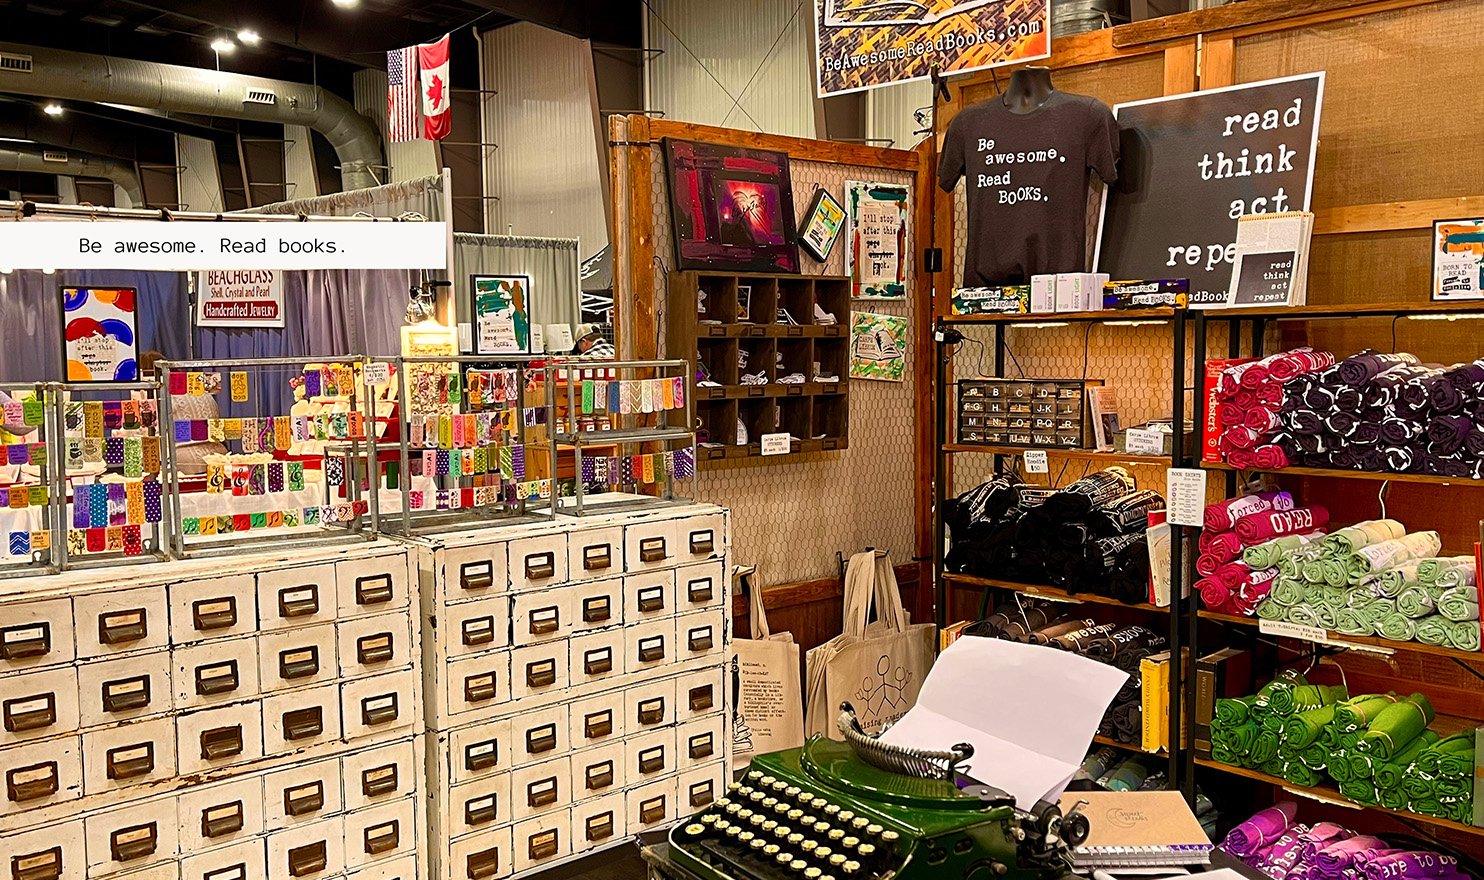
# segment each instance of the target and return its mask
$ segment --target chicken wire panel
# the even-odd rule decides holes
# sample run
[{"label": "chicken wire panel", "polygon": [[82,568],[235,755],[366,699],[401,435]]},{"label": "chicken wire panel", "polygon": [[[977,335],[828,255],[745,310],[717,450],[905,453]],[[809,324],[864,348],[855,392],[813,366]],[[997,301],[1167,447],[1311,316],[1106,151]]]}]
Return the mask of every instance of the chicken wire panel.
[{"label": "chicken wire panel", "polygon": [[[732,508],[735,558],[739,564],[758,564],[764,583],[784,583],[839,575],[835,552],[853,553],[870,546],[889,551],[895,565],[911,561],[914,531],[914,407],[918,391],[913,378],[916,357],[909,328],[903,383],[859,380],[850,381],[849,446],[846,450],[793,456],[779,463],[751,460],[706,467],[700,481],[700,500]],[[807,209],[817,188],[825,188],[844,204],[846,180],[914,185],[911,172],[793,160],[790,165],[796,222]],[[662,309],[666,299],[665,276],[675,265],[667,181],[661,149],[652,148],[652,197],[656,262],[655,301]],[[915,247],[906,249],[906,296],[898,301],[865,301],[854,304],[857,310],[910,318],[914,296]],[[846,241],[843,231],[827,261],[821,264],[800,251],[803,275],[844,275]],[[665,353],[663,312],[658,317],[660,357],[694,358],[695,353]],[[850,321],[850,315],[835,315],[842,324]]]}]

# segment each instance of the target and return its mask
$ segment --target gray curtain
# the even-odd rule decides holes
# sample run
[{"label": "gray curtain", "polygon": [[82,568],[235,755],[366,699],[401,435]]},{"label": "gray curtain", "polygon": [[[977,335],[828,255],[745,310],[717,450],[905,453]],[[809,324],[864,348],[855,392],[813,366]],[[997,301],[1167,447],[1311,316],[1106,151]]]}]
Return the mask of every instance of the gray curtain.
[{"label": "gray curtain", "polygon": [[556,239],[457,233],[454,237],[454,260],[453,279],[455,286],[458,321],[471,323],[470,308],[472,293],[469,280],[472,275],[525,275],[531,278],[531,322],[538,324],[566,324],[575,326],[580,320],[580,277],[578,239]]},{"label": "gray curtain", "polygon": [[280,202],[248,209],[242,213],[299,214],[315,216],[352,216],[359,213],[380,217],[396,217],[407,212],[416,212],[428,220],[436,222],[449,219],[444,216],[444,177],[438,175],[374,187],[298,200]]}]

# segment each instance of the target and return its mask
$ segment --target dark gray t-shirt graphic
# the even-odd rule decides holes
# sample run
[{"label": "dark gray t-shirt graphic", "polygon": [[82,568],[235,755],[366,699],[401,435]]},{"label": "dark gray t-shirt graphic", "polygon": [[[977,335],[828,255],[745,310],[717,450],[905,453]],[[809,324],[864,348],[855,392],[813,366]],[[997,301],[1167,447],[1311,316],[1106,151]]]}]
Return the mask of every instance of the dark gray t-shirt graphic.
[{"label": "dark gray t-shirt graphic", "polygon": [[940,158],[939,185],[950,192],[961,176],[966,178],[968,224],[963,285],[967,287],[1026,283],[1033,274],[1084,271],[1086,263],[1086,210],[1090,168],[1108,185],[1116,181],[1119,151],[1118,126],[1108,107],[1094,98],[1055,91],[1042,106],[1027,114],[1012,113],[998,96],[960,111],[947,128]]}]

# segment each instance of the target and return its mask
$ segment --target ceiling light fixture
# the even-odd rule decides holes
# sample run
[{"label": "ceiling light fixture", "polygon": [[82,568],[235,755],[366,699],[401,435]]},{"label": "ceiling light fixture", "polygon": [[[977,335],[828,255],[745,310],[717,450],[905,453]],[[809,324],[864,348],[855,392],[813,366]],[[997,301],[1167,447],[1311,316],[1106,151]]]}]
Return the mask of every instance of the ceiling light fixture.
[{"label": "ceiling light fixture", "polygon": [[44,268],[42,271],[44,275],[54,275],[57,271],[53,268]]},{"label": "ceiling light fixture", "polygon": [[224,37],[219,37],[211,42],[210,47],[219,54],[229,54],[235,50],[236,44]]},{"label": "ceiling light fixture", "polygon": [[238,41],[245,45],[252,46],[258,45],[261,41],[261,37],[257,32],[250,29],[242,29],[237,32],[237,37]]},{"label": "ceiling light fixture", "polygon": [[331,0],[335,5],[343,9],[351,9],[357,7],[359,4],[359,0]]},{"label": "ceiling light fixture", "polygon": [[55,103],[51,103],[46,105],[43,109],[46,114],[54,117],[62,115],[65,109],[59,104]]}]

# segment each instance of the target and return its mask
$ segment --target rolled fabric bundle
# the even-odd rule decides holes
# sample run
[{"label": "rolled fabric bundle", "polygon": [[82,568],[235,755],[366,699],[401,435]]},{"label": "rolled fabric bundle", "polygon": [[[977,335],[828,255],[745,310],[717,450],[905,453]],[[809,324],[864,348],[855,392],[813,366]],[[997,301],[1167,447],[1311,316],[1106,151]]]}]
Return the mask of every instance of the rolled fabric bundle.
[{"label": "rolled fabric bundle", "polygon": [[1477,359],[1472,362],[1460,364],[1446,372],[1445,377],[1455,388],[1467,397],[1476,396],[1479,391],[1484,388],[1484,359]]},{"label": "rolled fabric bundle", "polygon": [[1261,436],[1255,431],[1239,425],[1226,428],[1222,433],[1219,441],[1224,448],[1245,450],[1249,450],[1256,446]]},{"label": "rolled fabric bundle", "polygon": [[1215,579],[1234,592],[1244,584],[1252,572],[1245,564],[1234,562],[1220,566],[1214,575]]},{"label": "rolled fabric bundle", "polygon": [[1283,576],[1295,579],[1303,579],[1303,566],[1308,562],[1319,558],[1323,552],[1322,541],[1322,536],[1316,533],[1310,543],[1304,545],[1290,552],[1279,560],[1278,567]]},{"label": "rolled fabric bundle", "polygon": [[1449,646],[1447,619],[1438,615],[1417,619],[1415,641],[1435,647],[1445,647]]},{"label": "rolled fabric bundle", "polygon": [[1399,413],[1404,412],[1418,415],[1431,407],[1430,388],[1432,382],[1441,379],[1443,371],[1441,368],[1432,368],[1424,371],[1419,371],[1406,381],[1397,392],[1396,406]]},{"label": "rolled fabric bundle", "polygon": [[1113,791],[1136,791],[1149,775],[1150,769],[1137,759],[1130,759],[1118,767],[1109,778],[1106,786]]},{"label": "rolled fabric bundle", "polygon": [[1384,459],[1385,471],[1400,473],[1412,472],[1416,463],[1414,454],[1410,449],[1402,447],[1388,447],[1380,451]]},{"label": "rolled fabric bundle", "polygon": [[1381,442],[1391,445],[1403,445],[1417,438],[1422,432],[1422,426],[1417,422],[1390,416],[1384,417],[1379,425]]},{"label": "rolled fabric bundle", "polygon": [[1362,547],[1379,542],[1401,538],[1407,532],[1402,523],[1393,519],[1379,519],[1359,522],[1352,526],[1332,532],[1323,539],[1323,546],[1326,553],[1332,557],[1346,558]]},{"label": "rolled fabric bundle", "polygon": [[1312,606],[1315,614],[1315,625],[1327,630],[1335,630],[1338,624],[1338,616],[1339,610],[1335,608],[1321,604],[1322,605]]},{"label": "rolled fabric bundle", "polygon": [[1081,619],[1063,621],[1051,624],[1028,634],[1026,641],[1040,645],[1049,645],[1052,639],[1064,635],[1094,626],[1096,622],[1091,619]]},{"label": "rolled fabric bundle", "polygon": [[1143,531],[1147,526],[1149,513],[1166,509],[1164,499],[1158,492],[1147,489],[1128,493],[1100,507],[1088,515],[1087,522],[1099,536],[1121,535],[1134,530]]},{"label": "rolled fabric bundle", "polygon": [[1226,457],[1226,461],[1230,466],[1239,470],[1247,470],[1255,467],[1255,458],[1252,451],[1240,449],[1224,449],[1223,451]]},{"label": "rolled fabric bundle", "polygon": [[1457,778],[1472,778],[1475,765],[1475,745],[1471,736],[1467,741],[1467,747],[1448,751],[1439,756],[1439,773],[1446,776]]},{"label": "rolled fabric bundle", "polygon": [[1324,430],[1324,419],[1314,409],[1295,409],[1288,420],[1288,425],[1297,433],[1309,435],[1317,434]]},{"label": "rolled fabric bundle", "polygon": [[1335,389],[1335,409],[1358,414],[1363,408],[1363,397],[1361,389],[1348,386]]},{"label": "rolled fabric bundle", "polygon": [[1287,492],[1264,492],[1243,496],[1206,506],[1203,517],[1204,528],[1214,532],[1226,532],[1231,530],[1239,519],[1246,516],[1277,510],[1292,510],[1295,505],[1291,494]]},{"label": "rolled fabric bundle", "polygon": [[1204,551],[1204,555],[1208,555],[1215,559],[1220,565],[1240,558],[1246,546],[1242,539],[1233,531],[1217,533],[1208,543],[1208,547]]},{"label": "rolled fabric bundle", "polygon": [[1216,556],[1208,553],[1203,553],[1197,557],[1195,568],[1198,574],[1204,578],[1208,578],[1214,575],[1216,571],[1224,562]]},{"label": "rolled fabric bundle", "polygon": [[1479,652],[1481,645],[1481,634],[1479,622],[1472,620],[1463,621],[1443,621],[1447,637],[1447,644],[1456,650],[1472,652]]},{"label": "rolled fabric bundle", "polygon": [[1344,608],[1336,613],[1336,623],[1333,629],[1343,635],[1354,636],[1370,635],[1375,630],[1374,626],[1365,619],[1357,608]]},{"label": "rolled fabric bundle", "polygon": [[1266,470],[1279,470],[1292,466],[1294,460],[1282,446],[1270,443],[1257,446],[1251,452],[1252,459],[1251,467]]},{"label": "rolled fabric bundle", "polygon": [[1386,842],[1380,838],[1372,836],[1358,835],[1345,840],[1330,844],[1316,853],[1312,859],[1313,869],[1317,875],[1311,872],[1310,880],[1336,880],[1345,876],[1357,853],[1368,852],[1387,848]]},{"label": "rolled fabric bundle", "polygon": [[1438,877],[1459,873],[1457,859],[1451,856],[1427,851],[1402,851],[1365,860],[1365,877],[1369,880],[1384,880],[1388,878],[1402,878],[1409,880]]},{"label": "rolled fabric bundle", "polygon": [[1274,580],[1272,587],[1269,593],[1269,597],[1273,602],[1286,607],[1291,607],[1304,601],[1305,597],[1304,585],[1298,581],[1280,576]]},{"label": "rolled fabric bundle", "polygon": [[1373,780],[1376,763],[1371,757],[1359,752],[1353,752],[1347,756],[1353,780]]},{"label": "rolled fabric bundle", "polygon": [[1436,610],[1434,602],[1423,587],[1419,585],[1413,585],[1403,590],[1396,598],[1396,611],[1406,617],[1414,619],[1422,618],[1432,614]]},{"label": "rolled fabric bundle", "polygon": [[1303,395],[1303,402],[1309,410],[1318,413],[1326,413],[1333,409],[1335,398],[1334,390],[1326,385],[1321,384],[1313,387]]},{"label": "rolled fabric bundle", "polygon": [[1242,555],[1243,560],[1250,568],[1257,570],[1276,567],[1284,555],[1311,542],[1317,537],[1323,538],[1321,531],[1307,534],[1298,534],[1288,535],[1245,548]]},{"label": "rolled fabric bundle", "polygon": [[1356,746],[1361,752],[1384,761],[1388,760],[1408,742],[1420,734],[1434,720],[1436,713],[1426,695],[1415,693],[1380,711]]},{"label": "rolled fabric bundle", "polygon": [[1286,781],[1292,784],[1307,787],[1317,786],[1322,780],[1322,775],[1299,760],[1291,760],[1284,763],[1282,771],[1279,775]]},{"label": "rolled fabric bundle", "polygon": [[[1470,730],[1443,738],[1418,754],[1414,760],[1418,769],[1425,773],[1436,774],[1443,768],[1442,759],[1447,755],[1474,751],[1474,732]],[[1466,770],[1457,762],[1449,762],[1449,775],[1462,775]],[[1470,762],[1466,769],[1468,773],[1472,774],[1473,766]]]},{"label": "rolled fabric bundle", "polygon": [[[1439,415],[1432,418],[1427,424],[1425,432],[1429,442],[1429,449],[1436,454],[1444,456],[1451,455],[1463,448],[1466,437],[1475,426],[1471,417],[1459,414],[1452,415]],[[1445,383],[1437,383],[1437,387],[1452,388]]]},{"label": "rolled fabric bundle", "polygon": [[1224,428],[1243,424],[1247,410],[1230,401],[1223,401],[1217,405],[1217,420]]},{"label": "rolled fabric bundle", "polygon": [[1324,419],[1325,431],[1333,436],[1341,438],[1351,437],[1360,419],[1353,412],[1344,410],[1334,410],[1327,413]]},{"label": "rolled fabric bundle", "polygon": [[1479,609],[1476,589],[1467,585],[1444,590],[1436,603],[1438,612],[1450,621],[1471,621],[1479,619]]},{"label": "rolled fabric bundle", "polygon": [[1334,719],[1334,705],[1330,704],[1291,715],[1284,720],[1282,730],[1282,744],[1285,749],[1298,752],[1313,744],[1318,738],[1321,730]]},{"label": "rolled fabric bundle", "polygon": [[1484,430],[1477,426],[1469,431],[1465,438],[1464,444],[1464,448],[1468,455],[1476,458],[1484,457]]},{"label": "rolled fabric bundle", "polygon": [[1251,389],[1240,389],[1230,396],[1231,402],[1244,410],[1252,408],[1259,404],[1258,398],[1256,392]]},{"label": "rolled fabric bundle", "polygon": [[1220,610],[1226,608],[1232,597],[1232,591],[1225,586],[1220,581],[1210,578],[1204,578],[1196,582],[1195,586],[1201,595],[1202,601],[1207,608],[1213,610]]},{"label": "rolled fabric bundle", "polygon": [[1266,435],[1278,429],[1281,425],[1276,413],[1263,407],[1258,407],[1245,412],[1241,424],[1242,426],[1261,435]]},{"label": "rolled fabric bundle", "polygon": [[1380,442],[1380,418],[1365,417],[1355,425],[1355,429],[1350,438],[1351,443],[1367,446],[1372,446]]},{"label": "rolled fabric bundle", "polygon": [[1119,755],[1118,751],[1110,746],[1106,746],[1089,754],[1082,763],[1075,778],[1080,779],[1095,779],[1101,776],[1113,762],[1117,760]]},{"label": "rolled fabric bundle", "polygon": [[1421,734],[1413,739],[1388,762],[1382,762],[1377,765],[1374,778],[1378,787],[1385,789],[1397,788],[1406,777],[1407,772],[1411,765],[1422,752],[1441,740],[1439,734],[1431,730],[1424,730]]},{"label": "rolled fabric bundle", "polygon": [[1382,594],[1394,598],[1409,584],[1417,582],[1417,573],[1421,562],[1420,558],[1402,562],[1388,569],[1376,573],[1375,578]]},{"label": "rolled fabric bundle", "polygon": [[1343,785],[1354,779],[1354,772],[1349,764],[1350,750],[1340,748],[1333,750],[1326,764],[1325,771],[1335,782]]},{"label": "rolled fabric bundle", "polygon": [[1246,723],[1256,702],[1256,694],[1247,697],[1237,698],[1218,698],[1214,703],[1214,722],[1223,727],[1230,728],[1239,726]]},{"label": "rolled fabric bundle", "polygon": [[1369,574],[1390,568],[1395,565],[1413,558],[1432,557],[1441,549],[1441,539],[1435,530],[1407,534],[1397,539],[1385,540],[1357,548],[1347,559],[1347,571],[1351,582],[1355,583]]},{"label": "rolled fabric bundle", "polygon": [[1308,533],[1327,524],[1330,512],[1322,506],[1315,505],[1307,507],[1299,507],[1289,510],[1277,510],[1245,516],[1237,520],[1234,526],[1235,533],[1250,545],[1291,534]]},{"label": "rolled fabric bundle", "polygon": [[1287,619],[1291,622],[1306,626],[1322,627],[1319,616],[1315,608],[1307,604],[1300,604],[1289,609]]},{"label": "rolled fabric bundle", "polygon": [[1416,356],[1406,353],[1381,353],[1370,349],[1346,358],[1338,363],[1338,378],[1347,385],[1358,387],[1367,384],[1380,373],[1392,367],[1403,364],[1414,364],[1418,362]]},{"label": "rolled fabric bundle", "polygon": [[1243,614],[1250,614],[1253,609],[1270,594],[1272,587],[1278,576],[1278,572],[1276,568],[1252,571],[1247,580],[1236,592],[1232,600],[1240,606]]},{"label": "rolled fabric bundle", "polygon": [[1454,557],[1437,557],[1421,560],[1417,570],[1417,579],[1420,584],[1427,585],[1437,583],[1445,571],[1456,568],[1465,568],[1472,570],[1474,563],[1473,557],[1467,556],[1456,556]]},{"label": "rolled fabric bundle", "polygon": [[1340,784],[1339,789],[1341,795],[1356,803],[1371,805],[1378,803],[1374,784],[1371,779],[1353,778],[1350,781]]},{"label": "rolled fabric bundle", "polygon": [[1257,618],[1264,620],[1284,621],[1288,619],[1290,607],[1281,605],[1268,599],[1259,604],[1255,610]]},{"label": "rolled fabric bundle", "polygon": [[1318,852],[1329,846],[1352,837],[1354,833],[1338,823],[1328,822],[1320,822],[1315,824],[1306,832],[1300,835],[1301,844],[1300,849],[1302,862],[1312,865]]},{"label": "rolled fabric bundle", "polygon": [[1274,383],[1270,383],[1256,389],[1258,403],[1263,409],[1275,410],[1282,406],[1284,395],[1282,386]]},{"label": "rolled fabric bundle", "polygon": [[1399,611],[1394,610],[1390,613],[1383,615],[1376,630],[1377,635],[1383,638],[1395,641],[1413,641],[1416,636],[1416,621]]},{"label": "rolled fabric bundle", "polygon": [[1337,588],[1347,585],[1350,580],[1348,559],[1344,557],[1337,557],[1333,558],[1320,558],[1319,567],[1323,584]]},{"label": "rolled fabric bundle", "polygon": [[1445,589],[1467,586],[1471,587],[1475,585],[1477,574],[1474,565],[1460,565],[1447,568],[1439,572],[1433,583]]},{"label": "rolled fabric bundle", "polygon": [[1335,729],[1341,733],[1361,730],[1369,726],[1383,710],[1398,702],[1398,697],[1394,694],[1371,694],[1357,696],[1336,705],[1335,718]]}]

